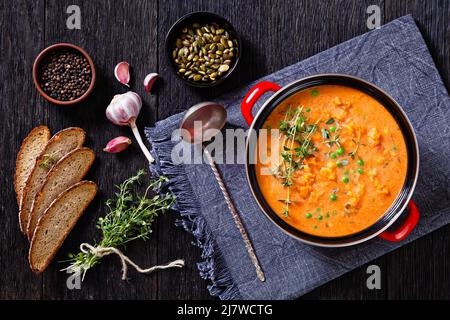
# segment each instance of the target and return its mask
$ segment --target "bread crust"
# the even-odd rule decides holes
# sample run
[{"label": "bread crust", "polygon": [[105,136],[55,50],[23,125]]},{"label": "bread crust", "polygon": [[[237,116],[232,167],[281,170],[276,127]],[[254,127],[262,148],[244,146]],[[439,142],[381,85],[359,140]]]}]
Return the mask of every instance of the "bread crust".
[{"label": "bread crust", "polygon": [[[48,142],[51,136],[50,130],[46,125],[42,125],[34,128],[28,134],[23,141],[19,150],[17,156],[15,164],[14,183],[14,188],[16,195],[16,199],[19,206],[20,204],[21,198],[27,179],[25,179],[24,184],[21,190],[19,184],[18,180],[19,172],[19,168],[22,162],[24,155],[25,149],[32,138],[37,134],[43,133],[45,142],[43,147],[41,151],[45,148],[45,146]],[[34,165],[30,171],[28,175],[32,172]],[[36,161],[37,157],[35,160]]]},{"label": "bread crust", "polygon": [[[38,222],[31,241],[28,257],[30,267],[32,271],[38,274],[42,273],[48,266],[58,251],[70,232],[73,228],[78,220],[95,197],[97,193],[98,189],[97,185],[91,181],[81,181],[68,188],[55,199],[39,220]],[[56,245],[54,249],[50,255],[46,258],[40,268],[35,265],[33,254],[36,246],[37,236],[36,236],[41,230],[52,213],[53,207],[57,205],[65,195],[75,189],[85,185],[89,185],[93,187],[92,193],[85,205],[78,210],[76,219],[74,221],[64,232],[60,240]]]},{"label": "bread crust", "polygon": [[[26,230],[28,223],[28,218],[29,212],[25,212],[23,207],[24,203],[23,203],[25,198],[30,191],[31,185],[30,187],[30,182],[43,159],[50,147],[57,143],[61,136],[61,135],[65,134],[69,131],[78,131],[80,134],[80,140],[76,147],[77,148],[81,147],[84,143],[86,134],[84,130],[80,128],[76,127],[69,127],[58,132],[49,140],[46,146],[37,159],[35,164],[29,176],[28,177],[23,190],[22,197],[20,202],[19,211],[19,225],[22,233],[26,234]],[[30,210],[31,208],[26,209]]]},{"label": "bread crust", "polygon": [[[95,154],[93,150],[89,148],[85,147],[81,147],[73,150],[68,153],[59,160],[50,170],[47,174],[45,182],[35,196],[29,215],[27,227],[27,231],[28,239],[31,240],[35,228],[37,223],[35,215],[37,214],[36,207],[43,198],[44,196],[43,191],[46,187],[48,183],[52,180],[55,175],[57,175],[62,166],[71,165],[66,163],[74,154],[82,152],[86,152],[91,153],[92,159],[88,165],[84,169],[80,176],[79,180],[74,183],[76,183],[83,179],[91,167],[95,159]],[[60,195],[58,194],[56,198]]]}]

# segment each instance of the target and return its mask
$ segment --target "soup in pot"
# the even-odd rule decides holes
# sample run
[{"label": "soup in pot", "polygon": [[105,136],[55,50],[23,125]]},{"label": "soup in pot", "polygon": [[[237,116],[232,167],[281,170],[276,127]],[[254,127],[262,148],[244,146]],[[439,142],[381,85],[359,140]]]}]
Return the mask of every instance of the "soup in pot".
[{"label": "soup in pot", "polygon": [[[407,170],[407,153],[405,141],[399,126],[388,110],[374,98],[367,94],[354,88],[337,85],[322,85],[303,90],[289,97],[274,109],[265,121],[263,129],[267,129],[268,135],[267,143],[258,142],[266,152],[259,150],[255,167],[258,185],[265,199],[274,212],[287,223],[303,232],[324,237],[336,237],[348,235],[364,230],[374,224],[386,213],[397,197],[404,184]],[[264,139],[260,133],[258,140]]]}]

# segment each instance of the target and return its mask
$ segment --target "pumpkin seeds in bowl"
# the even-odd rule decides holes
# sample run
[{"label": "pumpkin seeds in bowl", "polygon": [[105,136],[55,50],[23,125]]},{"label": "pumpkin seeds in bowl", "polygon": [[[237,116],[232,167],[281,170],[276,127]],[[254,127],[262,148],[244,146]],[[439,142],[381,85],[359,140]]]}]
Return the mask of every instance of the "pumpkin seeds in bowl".
[{"label": "pumpkin seeds in bowl", "polygon": [[215,22],[205,22],[205,19],[200,19],[197,23],[193,18],[179,27],[169,43],[170,57],[175,68],[177,75],[185,80],[190,84],[194,86],[204,87],[214,85],[225,78],[228,74],[232,72],[237,62],[239,55],[239,41],[234,30],[227,28],[227,25]]}]

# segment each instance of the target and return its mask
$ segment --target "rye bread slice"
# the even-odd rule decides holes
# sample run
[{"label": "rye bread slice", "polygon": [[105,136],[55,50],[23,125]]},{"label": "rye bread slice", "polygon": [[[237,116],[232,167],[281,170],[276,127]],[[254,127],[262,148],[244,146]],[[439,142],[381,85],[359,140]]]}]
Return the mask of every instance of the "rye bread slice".
[{"label": "rye bread slice", "polygon": [[29,253],[29,261],[31,269],[36,273],[40,273],[44,271],[50,263],[66,238],[86,208],[96,195],[97,191],[97,186],[94,182],[88,181],[82,181],[70,187],[58,196],[46,211],[38,222],[32,238]]},{"label": "rye bread slice", "polygon": [[47,174],[53,166],[55,164],[65,155],[69,152],[83,145],[85,138],[85,133],[83,129],[79,128],[67,128],[55,134],[49,141],[37,160],[30,175],[27,180],[24,188],[20,205],[19,218],[20,227],[22,232],[26,234],[26,230],[28,223],[28,219],[33,202],[36,194],[41,188],[44,183]]},{"label": "rye bread slice", "polygon": [[82,180],[91,166],[95,158],[95,154],[90,148],[78,148],[68,153],[57,163],[53,167],[46,176],[46,179],[41,189],[36,195],[32,207],[28,221],[27,231],[28,237],[31,240],[34,230],[39,219],[52,202],[61,193],[69,187]]},{"label": "rye bread slice", "polygon": [[20,201],[22,197],[23,190],[27,179],[33,168],[37,158],[45,147],[50,138],[51,134],[49,128],[46,126],[39,126],[32,129],[32,130],[23,141],[18,153],[16,161],[16,165],[14,179],[14,187],[18,204],[20,205]]}]

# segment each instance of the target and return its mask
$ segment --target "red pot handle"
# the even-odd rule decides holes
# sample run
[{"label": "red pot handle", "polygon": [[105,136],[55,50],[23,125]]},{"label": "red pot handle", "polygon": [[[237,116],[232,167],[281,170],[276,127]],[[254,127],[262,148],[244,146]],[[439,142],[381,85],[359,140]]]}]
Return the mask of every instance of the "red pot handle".
[{"label": "red pot handle", "polygon": [[408,215],[406,219],[400,227],[393,231],[385,231],[378,235],[382,239],[392,242],[399,242],[405,239],[418,223],[420,215],[417,207],[413,201],[411,200],[408,205]]},{"label": "red pot handle", "polygon": [[244,118],[249,125],[253,122],[254,118],[252,114],[252,109],[255,104],[260,97],[266,93],[270,91],[275,92],[282,88],[280,86],[274,83],[267,81],[263,81],[258,83],[254,86],[252,88],[247,94],[244,98],[241,104],[241,111]]}]

